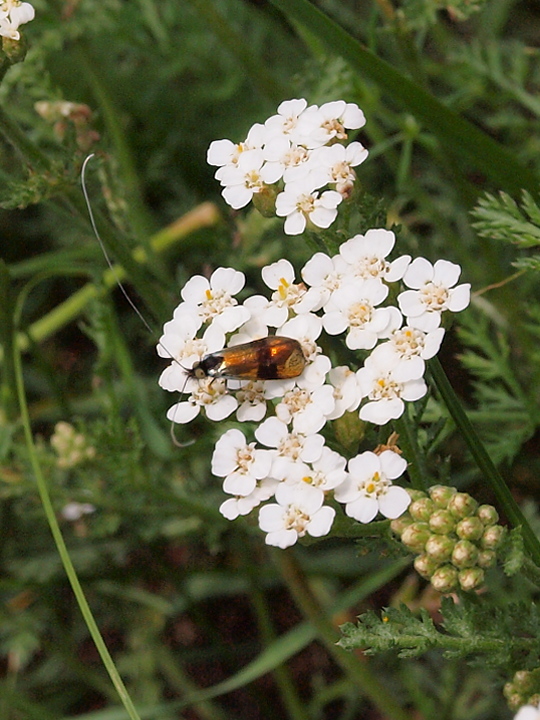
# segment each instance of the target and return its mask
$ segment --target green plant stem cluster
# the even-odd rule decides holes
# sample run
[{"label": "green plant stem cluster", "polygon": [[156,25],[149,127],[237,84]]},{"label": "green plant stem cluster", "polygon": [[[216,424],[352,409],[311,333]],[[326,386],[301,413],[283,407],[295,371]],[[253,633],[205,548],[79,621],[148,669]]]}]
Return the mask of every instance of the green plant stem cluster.
[{"label": "green plant stem cluster", "polygon": [[460,588],[466,591],[475,590],[483,584],[485,570],[495,564],[497,557],[496,551],[501,545],[506,533],[505,527],[497,524],[498,514],[492,505],[478,505],[477,501],[468,494],[447,486],[437,485],[430,487],[427,493],[415,490],[409,490],[412,501],[406,513],[391,523],[391,527],[408,549],[417,554],[413,565],[421,576],[430,581],[435,589],[444,594]]}]

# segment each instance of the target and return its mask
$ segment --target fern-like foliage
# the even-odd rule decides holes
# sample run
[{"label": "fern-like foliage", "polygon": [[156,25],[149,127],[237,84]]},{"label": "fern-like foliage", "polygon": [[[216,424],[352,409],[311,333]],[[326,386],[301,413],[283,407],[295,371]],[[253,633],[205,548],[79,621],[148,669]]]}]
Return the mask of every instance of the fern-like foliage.
[{"label": "fern-like foliage", "polygon": [[523,191],[521,200],[519,204],[507,194],[502,192],[497,196],[486,193],[472,212],[475,221],[473,225],[480,237],[512,244],[522,249],[540,246],[540,208],[532,196],[527,191]]},{"label": "fern-like foliage", "polygon": [[508,672],[517,667],[535,667],[538,663],[539,648],[534,638],[538,632],[539,610],[535,605],[519,603],[501,608],[479,602],[475,599],[455,603],[450,597],[444,597],[441,608],[444,620],[441,626],[436,625],[426,609],[422,609],[417,616],[405,605],[384,610],[380,616],[371,610],[360,616],[358,624],[348,623],[341,628],[343,636],[339,643],[344,648],[350,650],[363,649],[365,653],[371,655],[390,650],[396,651],[400,657],[417,657],[433,649],[440,649],[447,658],[466,658],[474,663],[481,660],[490,666]]}]

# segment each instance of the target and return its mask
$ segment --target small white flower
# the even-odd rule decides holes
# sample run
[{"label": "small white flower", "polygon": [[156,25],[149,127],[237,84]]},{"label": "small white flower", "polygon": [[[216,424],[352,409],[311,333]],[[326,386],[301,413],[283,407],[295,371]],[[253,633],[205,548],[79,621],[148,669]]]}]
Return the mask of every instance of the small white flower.
[{"label": "small white flower", "polygon": [[323,318],[323,325],[327,333],[334,335],[340,334],[348,330],[346,341],[347,346],[351,349],[370,349],[374,347],[379,339],[388,336],[393,329],[401,324],[401,316],[397,308],[391,307],[376,308],[388,296],[388,287],[378,279],[371,278],[345,285],[333,293],[331,302],[325,306],[325,314]]},{"label": "small white flower", "polygon": [[313,298],[314,305],[312,310],[316,311],[322,308],[328,303],[331,298],[333,293],[337,290],[349,279],[350,273],[350,267],[340,255],[333,256],[332,258],[322,252],[318,252],[313,255],[303,268],[301,273],[303,279],[309,287],[307,293],[307,299]]},{"label": "small white flower", "polygon": [[404,285],[413,289],[402,292],[398,297],[398,302],[401,310],[408,319],[408,324],[425,331],[429,332],[439,327],[441,320],[441,313],[446,310],[458,312],[468,306],[470,299],[470,284],[466,283],[454,287],[458,280],[461,272],[460,266],[445,260],[438,260],[433,266],[426,258],[416,258],[409,266],[403,278]]},{"label": "small white flower", "polygon": [[407,463],[400,455],[391,450],[387,450],[378,455],[368,451],[361,454],[349,460],[348,467],[349,474],[346,480],[336,488],[335,495],[336,500],[346,505],[346,514],[360,522],[367,523],[374,519],[378,512],[390,519],[395,519],[404,513],[411,501],[410,497],[404,488],[392,485],[391,481],[399,477],[405,471]]},{"label": "small white flower", "polygon": [[283,101],[278,107],[277,114],[267,119],[265,123],[268,138],[282,135],[297,143],[302,144],[303,137],[298,130],[299,119],[307,106],[307,101],[304,99],[291,99],[293,100]]},{"label": "small white flower", "polygon": [[222,488],[226,493],[238,496],[248,496],[255,490],[257,481],[269,476],[273,458],[271,451],[256,448],[254,443],[247,443],[244,435],[240,430],[230,429],[220,437],[215,446],[212,458],[212,473],[219,477],[226,477]]},{"label": "small white flower", "polygon": [[348,104],[343,101],[332,101],[319,107],[311,106],[305,110],[300,119],[299,124],[306,139],[305,144],[309,147],[313,148],[325,145],[334,139],[344,140],[348,137],[346,129],[360,129],[365,123],[365,116],[356,104]]},{"label": "small white flower", "polygon": [[195,385],[191,390],[191,394],[187,401],[182,401],[170,407],[167,413],[167,419],[173,423],[184,424],[191,422],[204,407],[207,418],[215,422],[223,420],[234,412],[238,405],[238,400],[228,392],[226,380],[207,377],[201,380],[188,381],[188,384]]},{"label": "small white flower", "polygon": [[324,445],[324,439],[322,435],[318,434],[305,435],[294,432],[290,432],[286,424],[274,416],[266,419],[255,431],[255,438],[265,446],[275,449],[271,474],[274,477],[284,478],[287,474],[283,467],[298,461],[309,463],[318,460],[321,456]]},{"label": "small white flower", "polygon": [[[286,322],[276,330],[276,334],[298,340],[302,347],[303,353],[308,363],[313,362],[320,354],[321,350],[316,341],[319,337],[322,331],[322,319],[318,316],[310,312],[305,312],[292,318]],[[303,300],[294,305],[295,309],[303,305]]]},{"label": "small white flower", "polygon": [[306,435],[317,433],[325,424],[327,415],[333,412],[335,404],[333,393],[333,388],[329,385],[323,385],[312,390],[308,390],[297,386],[284,394],[282,401],[275,407],[276,415],[282,422],[288,424],[292,422],[294,431]]},{"label": "small white flower", "polygon": [[275,490],[275,497],[278,504],[270,504],[263,506],[259,512],[259,525],[264,532],[268,533],[265,542],[269,545],[279,547],[283,549],[296,543],[297,539],[307,533],[314,537],[320,537],[326,535],[330,531],[335,515],[335,509],[323,505],[324,495],[323,491],[317,492],[305,485],[299,484],[291,486],[281,482]]},{"label": "small white flower", "polygon": [[402,278],[410,262],[410,256],[403,256],[390,263],[386,258],[393,248],[395,243],[395,236],[393,232],[381,228],[368,230],[365,235],[358,234],[351,238],[341,245],[339,251],[340,255],[350,267],[353,275],[363,279],[378,278],[387,282],[393,282]]},{"label": "small white flower", "polygon": [[219,509],[222,515],[229,520],[234,520],[239,516],[247,515],[256,507],[273,496],[276,488],[278,484],[277,480],[270,478],[264,478],[256,483],[257,485],[253,492],[246,496],[236,496],[228,499],[222,503]]},{"label": "small white flower", "polygon": [[216,172],[216,176],[224,187],[222,195],[226,202],[234,209],[240,209],[247,205],[252,199],[254,194],[261,192],[267,185],[275,182],[279,177],[276,173],[276,169],[265,165],[262,150],[249,150],[240,155],[236,165],[225,165]]},{"label": "small white flower", "polygon": [[421,378],[425,371],[425,361],[435,356],[440,348],[445,332],[443,328],[439,328],[429,333],[407,326],[393,331],[389,341],[378,346],[377,353],[393,353],[397,361],[393,374],[394,379],[401,382]]},{"label": "small white flower", "polygon": [[217,322],[225,332],[231,332],[247,322],[250,318],[249,308],[239,305],[234,295],[241,291],[245,283],[245,277],[243,273],[231,268],[218,267],[212,274],[209,280],[205,276],[197,275],[190,278],[181,291],[181,295],[184,301],[177,308],[176,313],[180,315],[198,315],[202,323],[209,322]]},{"label": "small white flower", "polygon": [[245,141],[241,143],[236,144],[227,139],[218,140],[211,143],[207,152],[207,160],[208,164],[221,167],[227,165],[236,165],[241,154],[249,150],[261,149],[265,140],[266,132],[264,125],[257,123],[251,128]]},{"label": "small white flower", "polygon": [[514,717],[514,720],[540,720],[540,705],[537,706],[527,705],[526,706],[522,706]]},{"label": "small white flower", "polygon": [[275,137],[266,144],[263,151],[269,173],[271,169],[273,174],[276,178],[276,181],[282,177],[285,183],[304,179],[309,172],[310,151],[302,145],[298,145],[290,142],[288,138],[280,135]]},{"label": "small white flower", "polygon": [[346,412],[351,412],[357,409],[361,400],[361,393],[358,385],[356,373],[346,366],[340,366],[331,369],[328,375],[329,382],[334,388],[334,396],[335,406],[333,412],[327,415],[327,420],[332,420],[340,417]]},{"label": "small white flower", "polygon": [[343,198],[338,192],[331,190],[324,191],[320,194],[312,184],[307,181],[303,183],[288,183],[283,191],[276,196],[276,215],[286,218],[284,226],[285,233],[289,235],[297,235],[303,233],[308,222],[320,228],[328,228],[334,221],[337,215],[337,207]]},{"label": "small white flower", "polygon": [[311,463],[311,467],[304,465],[300,481],[308,486],[319,489],[326,493],[327,492],[335,489],[343,483],[347,477],[347,473],[345,469],[347,463],[346,459],[336,452],[327,447],[323,447],[321,456],[318,460]]},{"label": "small white flower", "polygon": [[311,309],[310,304],[306,304],[304,301],[307,290],[303,283],[295,284],[295,270],[288,260],[282,259],[262,268],[262,278],[266,285],[273,290],[270,301],[262,296],[253,296],[247,299],[244,304],[248,309],[253,317],[257,317],[261,323],[271,327],[280,327],[288,320],[290,312],[307,312]]},{"label": "small white flower", "polygon": [[326,174],[325,178],[328,183],[335,186],[335,190],[345,197],[349,195],[356,178],[356,174],[353,168],[361,164],[368,156],[368,151],[358,142],[354,142],[346,146],[339,144],[321,147],[313,151],[310,160],[311,165],[320,165],[324,170]]},{"label": "small white flower", "polygon": [[162,373],[158,381],[159,385],[164,389],[171,392],[190,392],[198,387],[198,381],[189,377],[189,370],[206,355],[224,348],[225,336],[221,326],[212,324],[208,327],[201,338],[194,337],[197,326],[201,321],[196,317],[175,313],[175,317],[165,324],[163,333],[157,347],[157,351],[160,356],[172,359],[171,363]]},{"label": "small white flower", "polygon": [[382,344],[374,350],[366,360],[363,367],[358,370],[356,374],[361,396],[368,399],[368,403],[361,407],[359,415],[361,419],[379,425],[385,425],[389,420],[399,418],[404,412],[404,401],[414,401],[424,396],[427,391],[427,387],[423,379],[415,379],[404,382],[399,381],[394,377],[394,373],[399,364],[398,358],[392,353],[387,353]]}]

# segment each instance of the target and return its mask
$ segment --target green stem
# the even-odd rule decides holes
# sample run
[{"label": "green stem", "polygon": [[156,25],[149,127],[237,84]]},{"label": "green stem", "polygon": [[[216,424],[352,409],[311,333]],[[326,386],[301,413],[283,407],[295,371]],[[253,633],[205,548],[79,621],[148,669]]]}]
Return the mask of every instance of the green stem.
[{"label": "green stem", "polygon": [[35,476],[39,493],[46,517],[63,565],[85,622],[104,665],[125,709],[131,720],[140,720],[139,716],[103,639],[85,596],[69,554],[56,517],[45,478],[42,472],[37,455],[32,433],[24,384],[21,357],[20,352],[14,342],[13,361],[22,422],[31,465]]},{"label": "green stem", "polygon": [[0,131],[12,146],[35,168],[46,171],[50,170],[51,165],[49,159],[34,143],[29,140],[27,136],[5,111],[0,103]]},{"label": "green stem", "polygon": [[394,421],[394,425],[399,435],[399,445],[404,449],[404,455],[408,462],[407,471],[413,488],[419,490],[426,491],[429,484],[428,480],[423,456],[418,445],[416,433],[408,415],[408,407],[401,418]]},{"label": "green stem", "polygon": [[536,565],[540,565],[540,543],[513,497],[504,480],[492,461],[464,410],[449,381],[437,357],[429,361],[428,365],[431,376],[448,410],[480,470],[493,491],[501,507],[511,524],[515,527],[521,527],[525,547]]},{"label": "green stem", "polygon": [[393,720],[411,720],[410,715],[399,705],[395,701],[387,689],[372,672],[367,663],[361,661],[356,655],[344,651],[335,644],[340,637],[338,632],[326,615],[314,595],[303,571],[296,559],[293,552],[277,550],[273,553],[274,560],[279,568],[298,606],[310,623],[316,628],[319,640],[323,643],[329,653],[350,679],[354,686],[374,703],[380,713]]}]

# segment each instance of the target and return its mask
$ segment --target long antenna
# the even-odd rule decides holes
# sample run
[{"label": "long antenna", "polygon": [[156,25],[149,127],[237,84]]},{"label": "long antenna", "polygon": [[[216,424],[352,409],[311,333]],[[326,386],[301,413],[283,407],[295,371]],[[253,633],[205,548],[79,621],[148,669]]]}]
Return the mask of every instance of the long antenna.
[{"label": "long antenna", "polygon": [[[108,253],[104,243],[98,231],[90,201],[86,185],[85,175],[87,166],[91,159],[95,157],[95,153],[91,153],[84,160],[81,170],[81,185],[84,198],[90,220],[91,226],[100,246],[108,266],[113,274],[117,284],[125,298],[151,335],[155,336],[156,332],[149,323],[131,298],[118,276],[116,269]],[[173,444],[181,448],[187,447],[196,441],[192,440],[185,443],[180,443],[175,436],[175,424],[173,418],[171,424],[170,433]],[[158,340],[158,345],[168,354],[172,361],[180,364],[170,351]],[[181,393],[183,394],[188,378],[187,378]]]}]

